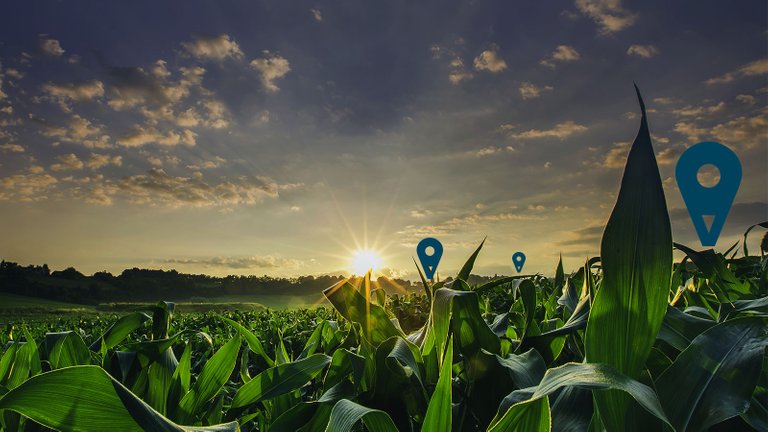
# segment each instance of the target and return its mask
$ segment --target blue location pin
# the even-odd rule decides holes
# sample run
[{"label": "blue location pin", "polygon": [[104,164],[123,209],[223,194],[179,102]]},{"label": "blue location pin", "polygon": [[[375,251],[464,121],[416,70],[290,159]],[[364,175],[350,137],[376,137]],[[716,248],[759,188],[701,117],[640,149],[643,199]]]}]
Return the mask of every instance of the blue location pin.
[{"label": "blue location pin", "polygon": [[[433,278],[443,253],[443,246],[437,239],[429,237],[431,238],[425,238],[418,243],[417,248],[417,254],[425,273],[426,277],[431,280]],[[428,255],[427,249],[431,247],[432,249],[432,253]]]},{"label": "blue location pin", "polygon": [[[701,142],[687,149],[680,157],[676,166],[676,175],[677,183],[701,243],[704,246],[715,246],[741,182],[742,176],[742,168],[738,156],[730,149],[719,142]],[[707,187],[700,184],[697,175],[700,168],[707,164],[711,164],[718,168],[720,175],[719,183],[712,187]],[[712,222],[708,229],[704,216],[712,217]]]},{"label": "blue location pin", "polygon": [[518,273],[522,271],[526,258],[525,254],[521,252],[517,252],[512,255],[512,260],[515,268]]}]

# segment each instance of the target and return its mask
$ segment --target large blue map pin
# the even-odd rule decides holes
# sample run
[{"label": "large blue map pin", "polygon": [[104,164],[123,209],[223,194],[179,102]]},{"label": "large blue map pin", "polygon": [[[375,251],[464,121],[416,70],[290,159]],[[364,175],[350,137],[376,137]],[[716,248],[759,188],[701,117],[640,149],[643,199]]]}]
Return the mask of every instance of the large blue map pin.
[{"label": "large blue map pin", "polygon": [[[729,148],[719,142],[701,142],[687,149],[680,157],[676,166],[676,177],[679,188],[701,243],[704,246],[715,246],[725,222],[741,182],[742,176],[742,167],[737,155]],[[720,176],[719,182],[715,186],[707,187],[700,184],[697,174],[700,168],[708,164],[714,165],[719,170]],[[711,217],[711,223],[708,228],[704,217]]]},{"label": "large blue map pin", "polygon": [[512,260],[515,268],[518,273],[522,271],[526,258],[525,254],[521,252],[517,252],[512,255]]},{"label": "large blue map pin", "polygon": [[[425,273],[426,277],[431,280],[434,276],[443,253],[443,246],[437,239],[429,237],[431,238],[425,238],[418,243],[417,248],[417,254]],[[427,253],[429,248],[431,248],[431,253]]]}]

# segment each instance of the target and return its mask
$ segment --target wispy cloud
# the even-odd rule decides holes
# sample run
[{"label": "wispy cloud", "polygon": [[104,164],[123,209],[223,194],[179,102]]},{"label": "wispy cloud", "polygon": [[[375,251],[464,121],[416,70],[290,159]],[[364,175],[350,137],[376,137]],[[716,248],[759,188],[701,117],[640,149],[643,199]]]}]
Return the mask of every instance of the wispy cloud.
[{"label": "wispy cloud", "polygon": [[555,138],[562,140],[572,135],[585,132],[589,129],[588,128],[573,121],[568,121],[556,124],[552,129],[532,129],[521,132],[510,132],[508,136],[515,139],[530,139]]},{"label": "wispy cloud", "polygon": [[276,80],[283,77],[291,70],[290,65],[288,60],[276,54],[272,54],[267,51],[266,50],[264,58],[253,59],[250,63],[251,67],[259,71],[261,77],[261,81],[265,89],[269,92],[276,92],[280,89],[275,83]]},{"label": "wispy cloud", "polygon": [[238,44],[227,34],[221,34],[217,36],[194,35],[192,41],[181,43],[186,52],[197,58],[205,60],[213,60],[220,61],[227,58],[238,59],[242,59],[244,55]]},{"label": "wispy cloud", "polygon": [[194,258],[183,258],[165,259],[160,262],[166,264],[190,266],[210,268],[220,268],[236,270],[271,270],[280,269],[297,270],[305,265],[303,261],[291,258],[286,258],[275,255],[263,255],[259,256],[232,257],[224,256]]},{"label": "wispy cloud", "polygon": [[659,49],[652,45],[642,45],[634,44],[629,47],[627,51],[627,55],[634,56],[647,59],[654,57],[660,53]]},{"label": "wispy cloud", "polygon": [[58,40],[51,38],[46,35],[40,35],[38,42],[38,47],[43,54],[51,56],[58,57],[62,56],[65,52]]},{"label": "wispy cloud", "polygon": [[741,67],[736,70],[714,78],[708,79],[705,83],[709,85],[713,85],[727,83],[731,82],[739,78],[744,77],[754,76],[768,74],[768,58],[764,59],[756,60]]},{"label": "wispy cloud", "polygon": [[525,100],[532,99],[540,97],[542,92],[547,92],[553,90],[553,86],[546,85],[542,87],[536,86],[535,84],[528,82],[524,82],[520,85],[519,90],[521,97]]},{"label": "wispy cloud", "polygon": [[575,5],[580,12],[593,20],[599,27],[599,34],[609,34],[618,32],[632,26],[637,18],[637,15],[623,8],[621,0],[576,0]]},{"label": "wispy cloud", "polygon": [[496,73],[503,71],[507,68],[507,63],[501,58],[499,56],[495,49],[490,50],[486,50],[480,53],[474,60],[473,64],[475,69],[479,71],[486,71]]},{"label": "wispy cloud", "polygon": [[569,45],[558,45],[555,49],[549,56],[541,60],[540,64],[551,68],[555,68],[557,62],[573,62],[579,60],[581,57],[580,53],[573,47]]}]

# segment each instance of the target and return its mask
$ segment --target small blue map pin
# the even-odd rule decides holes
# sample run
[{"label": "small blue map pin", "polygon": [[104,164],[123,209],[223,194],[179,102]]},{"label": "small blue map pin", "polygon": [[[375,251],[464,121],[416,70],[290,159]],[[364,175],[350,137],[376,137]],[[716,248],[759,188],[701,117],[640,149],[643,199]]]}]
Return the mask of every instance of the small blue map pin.
[{"label": "small blue map pin", "polygon": [[[718,142],[701,142],[687,149],[680,157],[676,166],[676,177],[677,183],[702,246],[715,246],[727,217],[741,182],[742,176],[742,167],[738,157],[731,149]],[[700,168],[708,164],[714,165],[719,170],[720,176],[719,182],[715,186],[707,187],[700,184],[697,174]],[[704,217],[711,217],[711,223],[708,228]]]},{"label": "small blue map pin", "polygon": [[[431,280],[434,276],[443,253],[443,246],[437,239],[429,237],[431,238],[425,238],[418,243],[417,248],[417,254],[425,273],[426,277]],[[431,253],[427,253],[429,248],[431,248]]]},{"label": "small blue map pin", "polygon": [[512,260],[515,268],[518,273],[522,271],[526,258],[525,254],[521,252],[517,252],[512,255]]}]

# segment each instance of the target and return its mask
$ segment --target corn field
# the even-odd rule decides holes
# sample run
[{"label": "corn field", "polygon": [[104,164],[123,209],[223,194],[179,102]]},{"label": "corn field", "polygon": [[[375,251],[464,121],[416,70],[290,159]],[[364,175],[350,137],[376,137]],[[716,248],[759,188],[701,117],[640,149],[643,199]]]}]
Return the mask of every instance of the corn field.
[{"label": "corn field", "polygon": [[[584,266],[567,275],[560,261],[552,278],[535,275],[507,277],[474,287],[466,283],[482,250],[482,242],[450,283],[423,281],[423,295],[391,298],[382,290],[371,291],[368,284],[341,283],[324,291],[334,309],[174,315],[174,305],[166,302],[110,320],[8,326],[1,335],[4,346],[0,362],[0,417],[3,431],[51,429],[65,431],[419,431],[637,431],[768,430],[768,257],[748,253],[747,238],[723,254],[673,243],[669,216],[644,112],[640,128],[629,154],[618,197],[603,234],[600,256],[585,260]],[[685,254],[681,261],[673,262],[674,248]]]}]

